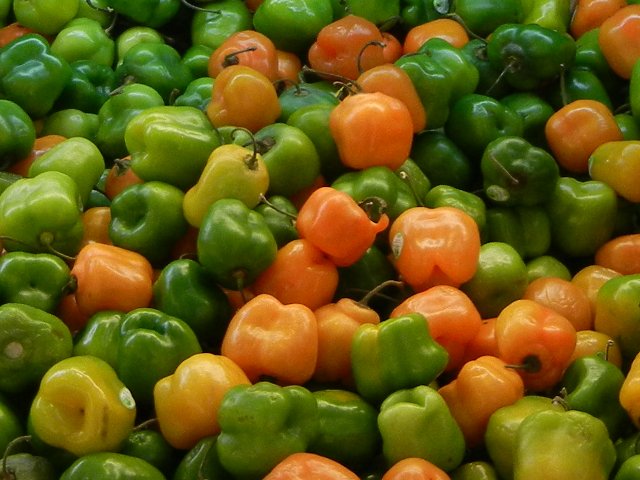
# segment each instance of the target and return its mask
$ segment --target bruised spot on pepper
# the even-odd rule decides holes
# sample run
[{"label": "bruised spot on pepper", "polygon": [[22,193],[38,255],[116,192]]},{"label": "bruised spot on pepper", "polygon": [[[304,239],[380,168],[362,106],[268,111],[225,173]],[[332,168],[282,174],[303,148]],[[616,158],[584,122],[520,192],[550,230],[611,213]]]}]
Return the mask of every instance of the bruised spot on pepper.
[{"label": "bruised spot on pepper", "polygon": [[5,356],[12,360],[15,360],[23,356],[24,352],[24,347],[21,342],[16,341],[12,341],[6,345],[3,352]]}]

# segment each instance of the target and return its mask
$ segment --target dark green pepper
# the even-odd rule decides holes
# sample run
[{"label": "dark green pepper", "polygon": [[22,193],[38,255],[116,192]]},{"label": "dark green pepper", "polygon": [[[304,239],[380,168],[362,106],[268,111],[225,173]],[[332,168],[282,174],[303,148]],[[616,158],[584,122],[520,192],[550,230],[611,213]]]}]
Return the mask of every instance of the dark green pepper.
[{"label": "dark green pepper", "polygon": [[29,155],[35,142],[36,136],[35,126],[26,111],[18,104],[10,100],[0,99],[0,170],[4,170],[13,164]]},{"label": "dark green pepper", "polygon": [[538,148],[546,148],[547,142],[545,132],[545,126],[548,120],[555,111],[554,107],[544,98],[539,94],[532,92],[513,92],[501,98],[500,102],[506,105],[514,111],[519,114],[523,121],[523,130],[522,137]]},{"label": "dark green pepper", "polygon": [[278,195],[273,195],[253,208],[263,216],[273,235],[279,248],[291,241],[300,237],[295,226],[295,218],[298,212],[296,207],[290,199],[284,196]]},{"label": "dark green pepper", "polygon": [[197,78],[190,82],[183,93],[177,97],[174,103],[175,106],[188,106],[193,107],[205,112],[208,105],[211,100],[211,95],[214,83],[214,79],[211,77],[205,76]]},{"label": "dark green pepper", "polygon": [[143,428],[142,424],[134,429],[129,435],[123,444],[119,452],[123,454],[142,459],[155,467],[167,477],[171,475],[177,466],[181,452],[171,446],[158,430],[153,428]]},{"label": "dark green pepper", "polygon": [[546,210],[541,206],[521,207],[489,207],[486,212],[486,241],[504,242],[510,245],[525,259],[541,256],[549,250],[551,243],[551,224]]},{"label": "dark green pepper", "polygon": [[108,6],[118,13],[138,24],[149,27],[156,28],[164,26],[172,20],[177,14],[181,4],[180,0],[138,0],[134,3],[127,0],[108,0]]},{"label": "dark green pepper", "polygon": [[299,109],[309,105],[326,104],[335,106],[341,103],[336,93],[336,89],[330,83],[323,81],[315,82],[301,82],[287,87],[279,94],[278,98],[281,109],[281,112],[278,121],[288,123],[289,117]]},{"label": "dark green pepper", "polygon": [[197,444],[184,454],[175,471],[172,480],[191,480],[199,478],[205,478],[211,480],[233,480],[232,475],[223,468],[219,459],[216,446],[217,440],[217,436],[208,436],[200,440]]},{"label": "dark green pepper", "polygon": [[91,60],[78,60],[70,63],[71,71],[71,76],[54,105],[54,110],[71,109],[77,109],[85,112],[97,114],[102,106],[108,99],[111,93],[116,87],[116,78],[115,71],[109,66],[104,65]]},{"label": "dark green pepper", "polygon": [[155,467],[143,459],[122,453],[108,452],[99,452],[81,456],[68,467],[60,476],[60,480],[82,480],[88,478],[109,478],[113,480],[166,480],[164,475]]},{"label": "dark green pepper", "polygon": [[486,37],[491,33],[499,26],[506,23],[519,23],[523,20],[525,12],[524,12],[521,0],[505,0],[498,2],[490,0],[456,0],[454,3],[454,8],[453,12],[456,17],[460,18],[466,27],[477,36]]},{"label": "dark green pepper", "polygon": [[220,1],[206,3],[198,5],[205,10],[199,10],[194,12],[191,23],[191,43],[195,45],[204,45],[214,50],[220,46],[228,37],[237,32],[253,28],[252,19],[252,14],[246,4],[243,0],[222,0]]}]

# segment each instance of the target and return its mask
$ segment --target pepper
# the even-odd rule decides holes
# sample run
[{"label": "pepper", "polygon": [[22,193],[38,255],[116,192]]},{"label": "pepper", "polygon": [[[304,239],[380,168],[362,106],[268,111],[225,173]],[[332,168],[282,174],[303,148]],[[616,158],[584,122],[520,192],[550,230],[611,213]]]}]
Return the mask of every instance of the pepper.
[{"label": "pepper", "polygon": [[193,14],[191,22],[191,43],[195,45],[204,45],[214,50],[220,46],[225,40],[233,34],[240,31],[248,30],[252,28],[252,15],[246,3],[242,0],[222,0],[214,3],[207,3],[199,5],[201,9],[196,10]]},{"label": "pepper", "polygon": [[83,138],[95,143],[96,134],[99,127],[98,114],[85,112],[77,109],[71,108],[69,109],[57,110],[50,114],[43,120],[42,127],[40,134],[48,136],[53,135],[61,136],[67,139],[75,137]]},{"label": "pepper", "polygon": [[113,368],[117,369],[118,350],[112,347],[117,344],[119,335],[120,326],[124,313],[112,310],[102,310],[90,316],[81,329],[75,333],[73,340],[73,356],[88,355],[98,357],[105,361]]},{"label": "pepper", "polygon": [[34,480],[53,480],[57,478],[53,463],[43,456],[34,454],[26,453],[18,453],[10,454],[5,457],[6,462],[4,470],[17,478],[23,477],[30,478]]},{"label": "pepper", "polygon": [[485,238],[487,223],[487,209],[484,200],[479,196],[474,193],[444,184],[433,186],[424,197],[424,207],[434,208],[446,206],[458,208],[473,218],[478,226],[481,238]]},{"label": "pepper", "polygon": [[518,207],[489,207],[486,212],[487,226],[485,240],[493,242],[505,242],[515,249],[522,258],[526,260],[546,254],[551,246],[551,226],[547,210],[542,206],[533,206],[529,207],[522,206]]},{"label": "pepper", "polygon": [[4,452],[4,454],[11,453],[7,448],[11,442],[24,434],[24,428],[21,417],[19,416],[18,412],[4,397],[0,397],[0,451]]},{"label": "pepper", "polygon": [[281,112],[278,121],[288,123],[288,118],[299,109],[311,105],[338,105],[340,101],[337,94],[337,89],[329,82],[322,80],[309,82],[304,81],[288,86],[280,93],[278,97],[281,108]]},{"label": "pepper", "polygon": [[640,188],[630,179],[634,178],[636,169],[640,167],[640,163],[636,161],[636,153],[640,147],[640,141],[634,140],[613,140],[604,143],[597,147],[590,156],[588,162],[590,178],[604,182],[615,190],[617,194],[628,201],[636,203],[640,201]]},{"label": "pepper", "polygon": [[572,16],[572,3],[568,0],[530,0],[523,2],[525,6],[524,18],[521,19],[521,23],[534,23],[555,31],[562,33],[566,33],[569,28],[569,24]]},{"label": "pepper", "polygon": [[78,252],[83,233],[82,206],[75,181],[66,174],[56,171],[46,171],[32,178],[23,178],[10,185],[0,196],[0,233],[5,250],[20,250],[33,252],[58,253],[65,255],[74,255]]},{"label": "pepper", "polygon": [[461,53],[474,65],[478,71],[479,77],[477,86],[475,92],[480,94],[492,96],[500,99],[511,92],[511,88],[507,83],[499,69],[489,62],[487,55],[487,42],[482,38],[471,38],[461,49]]},{"label": "pepper", "polygon": [[181,63],[187,67],[191,73],[192,81],[196,79],[208,77],[208,65],[210,57],[214,50],[206,45],[192,44],[183,53],[182,51]]},{"label": "pepper", "polygon": [[67,62],[51,52],[48,41],[41,34],[31,33],[17,38],[0,49],[0,94],[3,98],[13,101],[22,107],[32,118],[41,118],[51,111],[55,102],[62,92],[71,75],[71,68]]},{"label": "pepper", "polygon": [[378,418],[378,426],[382,439],[383,456],[389,466],[405,458],[416,457],[429,461],[441,469],[450,472],[461,464],[465,455],[466,447],[463,433],[450,412],[445,401],[437,390],[427,385],[418,385],[413,388],[397,390],[386,397],[380,407]]},{"label": "pepper", "polygon": [[523,121],[523,129],[522,138],[526,140],[536,147],[545,148],[547,147],[546,139],[544,129],[546,123],[556,109],[540,94],[532,92],[513,92],[499,98],[501,103],[505,104],[510,108],[520,115]]},{"label": "pepper", "polygon": [[408,30],[414,27],[435,19],[440,18],[445,14],[436,8],[433,1],[427,0],[403,0],[401,3],[401,17],[406,30]]},{"label": "pepper", "polygon": [[[603,422],[590,414],[575,410],[566,411],[544,410],[530,415],[522,421],[516,435],[514,457],[514,477],[523,480],[536,479],[542,476],[546,479],[579,477],[590,480],[609,478],[615,463],[616,453],[613,443]],[[559,457],[556,452],[564,452]]]},{"label": "pepper", "polygon": [[91,356],[74,356],[59,361],[48,369],[42,377],[39,388],[34,398],[29,411],[30,424],[38,438],[50,446],[63,449],[77,456],[81,456],[95,452],[116,451],[122,444],[133,429],[136,413],[136,404],[130,393],[111,366],[101,359]]},{"label": "pepper", "polygon": [[216,447],[218,437],[215,435],[206,437],[197,442],[195,446],[187,451],[183,456],[175,470],[173,476],[173,480],[189,480],[200,477],[218,480],[234,480],[230,473],[226,472],[220,463]]},{"label": "pepper", "polygon": [[[184,190],[193,186],[200,176],[212,151],[220,145],[220,138],[203,112],[193,107],[161,106],[148,108],[133,117],[126,127],[124,133],[124,138],[127,150],[131,156],[131,167],[138,176],[146,181],[162,181]],[[174,152],[179,149],[181,153],[178,159]]]},{"label": "pepper", "polygon": [[375,404],[380,404],[389,394],[400,389],[414,387],[422,384],[427,385],[437,378],[444,370],[447,365],[449,358],[447,351],[431,337],[427,321],[423,315],[418,313],[410,313],[389,318],[377,324],[366,323],[359,326],[353,336],[351,354],[351,365],[356,391],[365,399]]},{"label": "pepper", "polygon": [[98,478],[102,476],[107,476],[114,480],[165,480],[165,476],[155,467],[146,461],[142,459],[126,454],[113,452],[97,452],[82,456],[73,462],[61,475],[60,480],[80,480],[86,478]]},{"label": "pepper", "polygon": [[61,299],[69,290],[71,283],[70,267],[60,257],[45,253],[32,253],[16,251],[6,253],[0,256],[0,296],[0,303],[20,303],[32,306],[50,313],[54,312]]},{"label": "pepper", "polygon": [[492,463],[482,460],[473,460],[462,464],[451,473],[451,480],[498,480],[498,475],[495,468]]},{"label": "pepper", "polygon": [[197,77],[188,84],[184,92],[175,99],[174,106],[186,106],[196,108],[205,113],[209,102],[210,102],[214,81],[214,79],[205,75],[201,77]]},{"label": "pepper", "polygon": [[45,372],[53,365],[59,361],[71,356],[72,342],[71,334],[67,326],[56,316],[43,310],[29,305],[18,303],[4,303],[0,308],[0,342],[2,354],[0,358],[0,392],[16,393],[24,392],[36,386]]},{"label": "pepper", "polygon": [[460,18],[468,30],[481,37],[486,37],[491,33],[499,26],[505,23],[521,23],[524,18],[525,13],[523,7],[523,2],[516,0],[510,0],[498,3],[490,1],[464,0],[456,0],[453,13],[456,17]]},{"label": "pepper", "polygon": [[240,385],[230,388],[223,398],[218,411],[218,420],[221,430],[216,443],[216,449],[223,468],[236,477],[251,479],[262,478],[283,459],[294,453],[306,451],[318,431],[318,409],[316,400],[312,393],[303,386],[295,385],[281,387],[265,380],[251,385]]},{"label": "pepper", "polygon": [[149,425],[143,423],[134,428],[125,441],[119,453],[142,459],[155,467],[166,475],[170,475],[176,468],[181,452],[171,446],[158,430]]},{"label": "pepper", "polygon": [[116,51],[115,42],[112,38],[98,21],[90,18],[82,17],[77,17],[66,23],[61,31],[57,33],[55,37],[51,42],[51,52],[55,55],[65,60],[70,63],[80,60],[89,60],[111,68],[115,60]]},{"label": "pepper", "polygon": [[253,208],[262,215],[273,234],[279,249],[298,237],[298,233],[295,227],[295,220],[298,210],[290,199],[281,195],[272,195]]},{"label": "pepper", "polygon": [[92,60],[77,60],[70,63],[71,71],[71,75],[68,81],[54,105],[52,112],[71,108],[80,110],[84,112],[97,114],[101,106],[106,102],[109,97],[111,92],[116,88],[116,78],[114,70],[111,66],[104,65]]},{"label": "pepper", "polygon": [[217,283],[226,288],[238,290],[250,285],[275,259],[277,251],[277,245],[274,237],[261,214],[250,209],[240,200],[232,198],[221,198],[213,203],[202,220],[197,238],[197,252],[198,260],[213,277]]},{"label": "pepper", "polygon": [[54,5],[47,2],[38,2],[34,3],[29,1],[18,0],[13,3],[13,13],[18,23],[28,28],[32,31],[38,31],[45,35],[53,35],[59,32],[64,26],[64,25],[75,17],[78,11],[80,2],[77,0],[65,0]]},{"label": "pepper", "polygon": [[155,28],[162,27],[173,19],[176,15],[180,7],[180,0],[143,0],[139,2],[133,3],[123,0],[108,0],[108,6],[118,13],[138,24],[149,27]]},{"label": "pepper", "polygon": [[19,105],[12,101],[4,99],[0,99],[0,131],[2,134],[0,144],[0,170],[4,171],[9,167],[30,154],[35,142],[36,136],[35,126],[26,111]]}]

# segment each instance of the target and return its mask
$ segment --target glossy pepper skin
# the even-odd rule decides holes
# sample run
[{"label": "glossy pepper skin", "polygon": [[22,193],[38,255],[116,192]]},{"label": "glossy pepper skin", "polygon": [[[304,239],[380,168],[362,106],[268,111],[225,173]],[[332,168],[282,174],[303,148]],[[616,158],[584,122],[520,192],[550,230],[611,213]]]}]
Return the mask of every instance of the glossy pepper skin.
[{"label": "glossy pepper skin", "polygon": [[282,387],[267,381],[263,381],[250,385],[240,385],[233,387],[226,393],[218,410],[218,419],[221,429],[216,444],[216,448],[222,467],[236,477],[256,480],[265,476],[273,467],[290,454],[305,451],[318,431],[318,420],[317,403],[312,393],[304,387],[296,385]]},{"label": "glossy pepper skin", "polygon": [[80,110],[84,112],[97,114],[100,108],[109,97],[110,93],[117,87],[115,73],[112,67],[97,62],[93,60],[82,59],[70,62],[71,72],[71,76],[54,105],[54,111],[72,108]]},{"label": "glossy pepper skin", "polygon": [[138,2],[132,3],[125,0],[109,0],[107,5],[117,12],[139,24],[153,28],[157,28],[162,26],[169,22],[177,13],[180,7],[180,0],[142,0]]},{"label": "glossy pepper skin", "polygon": [[78,459],[63,472],[59,480],[79,480],[87,478],[109,478],[115,480],[165,480],[166,477],[155,467],[143,459],[121,453],[109,452],[98,452],[83,456]]},{"label": "glossy pepper skin", "polygon": [[0,139],[0,169],[4,170],[29,154],[34,144],[36,136],[35,127],[31,119],[25,110],[15,102],[5,99],[0,99]]}]

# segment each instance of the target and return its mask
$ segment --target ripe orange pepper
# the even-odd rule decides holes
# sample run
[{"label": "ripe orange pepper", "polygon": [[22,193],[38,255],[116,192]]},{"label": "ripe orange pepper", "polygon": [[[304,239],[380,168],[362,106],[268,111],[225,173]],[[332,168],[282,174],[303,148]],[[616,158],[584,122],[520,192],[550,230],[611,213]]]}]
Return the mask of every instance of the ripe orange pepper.
[{"label": "ripe orange pepper", "polygon": [[599,288],[608,280],[621,275],[621,273],[606,267],[598,265],[589,265],[584,267],[574,274],[570,281],[583,290],[589,299],[593,319],[595,316],[595,311],[596,299]]},{"label": "ripe orange pepper", "polygon": [[389,233],[389,239],[393,255],[393,263],[400,276],[416,291],[421,291],[436,285],[443,284],[458,287],[472,278],[477,269],[480,250],[480,236],[477,224],[470,215],[457,208],[445,206],[432,208],[419,206],[407,209],[397,217],[391,225]]},{"label": "ripe orange pepper", "polygon": [[6,45],[15,39],[27,34],[32,33],[38,33],[32,29],[16,22],[12,22],[0,28],[0,48]]},{"label": "ripe orange pepper", "polygon": [[131,185],[143,183],[143,181],[133,170],[130,166],[130,156],[127,156],[121,159],[117,159],[111,167],[105,180],[104,192],[107,197],[111,200],[125,188]]},{"label": "ripe orange pepper", "polygon": [[514,403],[523,397],[525,392],[523,380],[516,371],[509,369],[504,361],[494,356],[483,356],[464,364],[455,379],[439,388],[438,391],[444,399],[464,435],[467,447],[474,448],[482,445],[486,428],[490,417],[497,409]]},{"label": "ripe orange pepper", "polygon": [[317,322],[312,310],[301,304],[284,305],[272,295],[259,294],[240,307],[231,319],[222,341],[221,354],[228,357],[239,365],[253,384],[264,376],[272,377],[276,383],[283,385],[302,385],[312,377],[317,360],[318,344],[318,333]]},{"label": "ripe orange pepper", "polygon": [[318,358],[313,378],[317,382],[338,383],[348,386],[353,385],[353,381],[351,365],[351,346],[354,334],[360,325],[367,323],[376,324],[380,323],[380,316],[376,311],[357,301],[349,298],[341,298],[337,302],[324,305],[314,311],[317,320],[318,330]]},{"label": "ripe orange pepper", "polygon": [[338,268],[319,249],[306,239],[295,239],[279,248],[275,259],[269,267],[259,275],[250,288],[254,295],[261,294],[270,294],[285,304],[300,303],[314,310],[332,301],[339,279]]},{"label": "ripe orange pepper", "polygon": [[354,80],[364,71],[375,66],[385,63],[384,45],[384,39],[378,27],[370,21],[362,17],[354,15],[347,15],[323,27],[310,47],[307,53],[309,65],[316,71],[335,75]]},{"label": "ripe orange pepper", "polygon": [[580,99],[572,102],[560,108],[550,116],[545,125],[545,136],[550,149],[559,165],[570,172],[577,173],[588,173],[588,162],[590,156],[598,146],[610,141],[623,140],[622,133],[611,110],[601,102],[591,99]]},{"label": "ripe orange pepper", "polygon": [[310,452],[297,452],[286,457],[273,468],[262,480],[298,480],[302,479],[325,480],[359,480],[358,475],[339,463],[329,458]]},{"label": "ripe orange pepper", "polygon": [[623,79],[629,79],[634,65],[640,57],[640,17],[640,4],[630,4],[618,10],[601,23],[598,36],[599,43],[602,53],[612,70]]},{"label": "ripe orange pepper", "polygon": [[365,92],[369,93],[376,92],[380,92],[400,100],[407,106],[411,115],[413,123],[413,131],[416,133],[424,129],[427,123],[426,113],[422,102],[409,75],[402,69],[391,63],[374,67],[362,73],[356,81],[357,85]]},{"label": "ripe orange pepper", "polygon": [[253,68],[242,65],[233,65],[224,69],[216,78],[212,92],[212,98],[207,106],[206,113],[211,122],[215,127],[228,126],[243,127],[254,132],[276,121],[281,111],[280,105],[275,87],[270,79]]},{"label": "ripe orange pepper", "polygon": [[570,34],[576,39],[583,35],[587,31],[597,28],[609,17],[628,4],[625,0],[578,0],[571,18],[569,28]]},{"label": "ripe orange pepper", "polygon": [[111,209],[107,206],[97,206],[86,209],[82,214],[82,221],[84,226],[83,237],[81,245],[84,245],[95,242],[107,244],[112,244],[109,234],[109,226],[111,219]]},{"label": "ripe orange pepper", "polygon": [[56,309],[55,314],[58,317],[69,327],[70,331],[74,334],[82,329],[86,324],[90,317],[79,310],[75,294],[73,292],[63,296]]},{"label": "ripe orange pepper", "polygon": [[346,193],[331,187],[321,187],[314,191],[307,199],[301,207],[297,216],[296,225],[300,238],[306,239],[324,253],[336,266],[343,267],[351,265],[357,261],[375,241],[377,234],[386,229],[389,224],[389,218],[385,213],[379,214],[375,213],[376,218],[371,218],[368,212]]},{"label": "ripe orange pepper", "polygon": [[383,39],[383,45],[384,43],[383,51],[384,61],[389,64],[394,63],[397,59],[401,57],[403,53],[403,47],[401,42],[398,37],[393,34],[389,32],[381,32]]},{"label": "ripe orange pepper", "polygon": [[54,146],[66,139],[64,136],[55,134],[50,134],[37,137],[34,142],[31,152],[28,156],[11,165],[8,169],[8,171],[24,176],[28,176],[28,172],[31,165],[38,157]]},{"label": "ripe orange pepper", "polygon": [[241,65],[252,68],[266,76],[271,81],[278,80],[278,59],[277,50],[273,42],[265,35],[254,30],[242,30],[231,35],[216,48],[209,57],[208,66],[208,75],[213,78],[217,78],[220,73],[226,68],[233,65]]},{"label": "ripe orange pepper", "polygon": [[392,310],[391,317],[396,317],[411,313],[420,313],[426,318],[430,333],[434,340],[445,348],[449,354],[449,362],[445,371],[455,371],[463,365],[465,350],[481,328],[482,322],[481,316],[474,304],[466,294],[456,287],[445,285],[437,285],[423,291],[411,295]]},{"label": "ripe orange pepper", "polygon": [[126,312],[138,308],[150,306],[153,295],[152,291],[154,276],[153,268],[149,261],[139,253],[115,246],[95,242],[84,245],[80,250],[72,266],[71,273],[75,278],[77,283],[75,295],[79,311],[85,315],[92,315],[102,310],[112,310]]},{"label": "ripe orange pepper", "polygon": [[153,388],[154,406],[159,428],[164,438],[173,447],[179,449],[190,449],[204,437],[218,434],[221,430],[217,420],[217,413],[223,397],[230,387],[250,384],[249,379],[238,365],[227,357],[210,353],[199,353],[187,358],[179,364],[174,373],[159,380]]},{"label": "ripe orange pepper", "polygon": [[467,345],[463,359],[463,363],[473,360],[485,355],[499,356],[497,342],[495,336],[495,327],[496,317],[490,317],[492,318],[483,319],[480,328],[476,334]]},{"label": "ripe orange pepper", "polygon": [[583,330],[576,333],[576,345],[570,361],[571,362],[575,359],[585,356],[597,354],[604,354],[606,359],[618,367],[623,369],[622,362],[622,353],[619,344],[609,335],[605,333],[592,330]]},{"label": "ripe orange pepper", "polygon": [[300,57],[293,53],[280,50],[276,50],[277,58],[277,74],[278,80],[288,81],[294,83],[299,83],[299,75],[302,69],[302,63]]},{"label": "ripe orange pepper", "polygon": [[408,457],[397,462],[390,467],[383,475],[381,480],[451,480],[451,478],[446,472],[427,460],[417,457]]},{"label": "ripe orange pepper", "polygon": [[596,251],[594,260],[595,264],[608,268],[622,274],[636,274],[640,273],[640,233],[634,233],[615,237],[605,243]]},{"label": "ripe orange pepper", "polygon": [[437,18],[411,28],[406,35],[403,44],[403,54],[416,53],[424,43],[431,38],[441,38],[447,41],[455,47],[462,48],[469,40],[468,34],[464,27],[456,20],[449,18]]},{"label": "ripe orange pepper", "polygon": [[390,95],[377,91],[353,94],[346,97],[330,112],[329,123],[331,134],[337,146],[340,159],[345,166],[355,169],[363,169],[373,166],[385,166],[393,170],[399,168],[407,159],[411,150],[414,132],[414,123],[412,113],[404,102]]},{"label": "ripe orange pepper", "polygon": [[496,338],[498,346],[499,357],[517,371],[521,376],[528,391],[541,392],[554,386],[560,381],[574,351],[576,342],[576,331],[570,321],[550,308],[529,299],[520,299],[511,303],[500,312],[496,320]]},{"label": "ripe orange pepper", "polygon": [[556,277],[541,277],[534,280],[528,284],[522,297],[526,299],[533,300],[554,310],[569,320],[577,331],[591,329],[593,326],[593,314],[590,301],[585,292],[571,281]]}]

